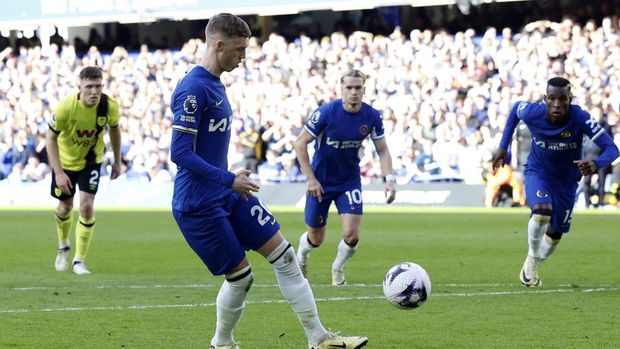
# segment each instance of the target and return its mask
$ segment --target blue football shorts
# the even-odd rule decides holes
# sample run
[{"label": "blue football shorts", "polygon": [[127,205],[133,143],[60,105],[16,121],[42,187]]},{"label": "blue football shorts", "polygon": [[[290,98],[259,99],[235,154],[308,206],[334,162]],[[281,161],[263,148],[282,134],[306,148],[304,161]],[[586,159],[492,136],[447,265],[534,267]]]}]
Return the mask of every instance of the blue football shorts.
[{"label": "blue football shorts", "polygon": [[247,250],[257,250],[273,237],[279,231],[280,226],[274,216],[260,200],[254,196],[248,197],[247,202],[239,193],[234,192],[225,198],[222,205],[218,205],[207,212],[199,214],[195,214],[173,210],[173,215],[183,235],[190,246],[208,268],[213,275],[221,275],[225,274],[238,265],[243,259]]},{"label": "blue football shorts", "polygon": [[544,173],[530,170],[525,170],[525,185],[526,199],[530,208],[538,204],[548,203],[552,204],[553,210],[550,224],[556,232],[564,233],[568,233],[572,217],[572,213],[576,197],[576,193],[578,182],[567,182]]},{"label": "blue football shorts", "polygon": [[305,211],[305,223],[309,226],[315,228],[324,227],[327,223],[328,213],[332,202],[334,202],[337,208],[339,214],[348,214],[363,215],[363,206],[361,182],[358,180],[343,185],[335,186],[323,186],[325,193],[322,194],[322,201],[319,203],[318,198],[306,194]]}]

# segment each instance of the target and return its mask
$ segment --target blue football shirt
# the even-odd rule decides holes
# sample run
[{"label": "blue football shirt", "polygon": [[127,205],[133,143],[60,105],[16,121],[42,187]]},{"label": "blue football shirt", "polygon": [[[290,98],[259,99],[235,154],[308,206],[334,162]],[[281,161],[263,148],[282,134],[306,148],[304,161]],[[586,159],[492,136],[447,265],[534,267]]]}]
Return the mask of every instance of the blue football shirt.
[{"label": "blue football shirt", "polygon": [[304,126],[305,130],[315,137],[314,153],[311,164],[314,175],[322,185],[338,185],[355,179],[359,181],[360,173],[360,148],[364,139],[368,137],[374,140],[384,137],[384,130],[380,112],[363,102],[360,110],[355,113],[349,113],[344,109],[342,99],[338,99],[321,106],[314,112]]},{"label": "blue football shirt", "polygon": [[604,151],[595,162],[599,168],[609,165],[617,155],[617,150],[608,134],[590,114],[576,105],[569,105],[567,121],[563,124],[559,125],[551,123],[547,117],[547,104],[540,102],[533,103],[527,102],[518,102],[512,108],[500,145],[501,149],[507,149],[514,130],[520,119],[526,124],[532,135],[532,147],[526,165],[526,169],[545,172],[557,178],[571,182],[579,181],[581,175],[579,169],[573,162],[582,158],[582,145],[584,135],[588,137]]},{"label": "blue football shirt", "polygon": [[211,208],[232,192],[231,188],[235,175],[228,171],[227,155],[231,132],[232,110],[226,94],[225,87],[219,79],[201,66],[194,66],[180,81],[174,91],[171,100],[171,107],[174,117],[172,124],[173,131],[171,147],[171,160],[178,165],[178,172],[174,182],[174,190],[172,202],[173,209],[183,212],[200,212]]}]

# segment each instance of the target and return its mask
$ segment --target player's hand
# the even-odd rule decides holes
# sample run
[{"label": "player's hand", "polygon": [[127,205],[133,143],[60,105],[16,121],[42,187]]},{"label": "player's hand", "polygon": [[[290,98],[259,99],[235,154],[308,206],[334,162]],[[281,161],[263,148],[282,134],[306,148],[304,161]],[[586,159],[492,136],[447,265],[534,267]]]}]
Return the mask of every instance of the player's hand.
[{"label": "player's hand", "polygon": [[592,160],[577,160],[573,161],[578,167],[582,175],[585,176],[591,175],[595,173],[597,169],[596,163]]},{"label": "player's hand", "polygon": [[55,175],[56,186],[65,194],[67,195],[71,195],[71,191],[73,188],[72,184],[69,177],[68,176],[64,171],[59,172],[61,173],[55,174]]},{"label": "player's hand", "polygon": [[248,200],[248,196],[253,196],[253,192],[259,192],[260,186],[249,178],[249,175],[253,172],[243,169],[245,170],[241,170],[235,174],[235,179],[232,186],[232,190],[238,193],[246,200]]},{"label": "player's hand", "polygon": [[118,178],[121,173],[121,163],[119,162],[114,162],[111,167],[110,179],[113,179],[111,180]]},{"label": "player's hand", "polygon": [[505,150],[500,148],[495,151],[492,156],[491,161],[492,165],[493,173],[495,173],[499,167],[503,167],[505,165],[507,157],[507,151]]},{"label": "player's hand", "polygon": [[395,183],[391,181],[387,181],[389,182],[386,182],[385,193],[386,199],[386,203],[389,204],[393,202],[396,194]]},{"label": "player's hand", "polygon": [[312,179],[308,179],[307,182],[307,191],[308,195],[315,197],[317,197],[318,201],[321,202],[322,200],[322,194],[324,194],[324,191],[320,182],[314,178]]}]

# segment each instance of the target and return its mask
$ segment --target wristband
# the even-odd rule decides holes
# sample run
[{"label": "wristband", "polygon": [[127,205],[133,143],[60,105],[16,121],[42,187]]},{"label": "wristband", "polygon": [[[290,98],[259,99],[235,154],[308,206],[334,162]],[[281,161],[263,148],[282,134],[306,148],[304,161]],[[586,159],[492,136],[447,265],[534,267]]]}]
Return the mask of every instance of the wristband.
[{"label": "wristband", "polygon": [[389,175],[384,176],[384,182],[395,183],[396,181],[395,176],[393,174],[389,174]]}]

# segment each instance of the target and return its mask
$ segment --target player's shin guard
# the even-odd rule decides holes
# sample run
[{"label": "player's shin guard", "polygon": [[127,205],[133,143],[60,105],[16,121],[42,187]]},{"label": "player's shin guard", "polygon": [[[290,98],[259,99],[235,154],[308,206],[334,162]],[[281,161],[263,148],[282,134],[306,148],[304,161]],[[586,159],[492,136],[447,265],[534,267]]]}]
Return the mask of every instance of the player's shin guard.
[{"label": "player's shin guard", "polygon": [[70,243],[69,242],[69,237],[72,224],[72,218],[73,216],[71,211],[67,217],[61,217],[56,211],[55,218],[56,224],[56,228],[59,244],[59,249],[69,247]]},{"label": "player's shin guard", "polygon": [[550,237],[546,234],[542,240],[538,255],[538,257],[542,260],[546,260],[554,251],[561,240],[559,239],[554,239]]},{"label": "player's shin guard", "polygon": [[332,270],[343,270],[346,263],[355,253],[359,245],[359,242],[352,246],[348,244],[342,239],[339,244],[337,254],[335,259],[332,265]]},{"label": "player's shin guard", "polygon": [[217,318],[215,334],[211,342],[212,345],[229,345],[234,343],[233,332],[234,328],[241,318],[245,305],[245,300],[253,281],[253,274],[250,266],[248,266],[232,274],[227,275],[218,293],[216,300]]},{"label": "player's shin guard", "polygon": [[545,209],[537,209],[532,211],[532,215],[528,223],[528,255],[534,257],[538,256],[539,251],[542,237],[546,231],[548,227],[551,217],[551,210]]},{"label": "player's shin guard", "polygon": [[84,261],[88,252],[89,247],[91,242],[91,239],[95,229],[95,217],[88,219],[80,216],[76,228],[76,252],[74,258],[74,260]]},{"label": "player's shin guard", "polygon": [[317,307],[314,298],[313,293],[307,280],[303,276],[299,267],[295,253],[288,241],[284,240],[267,258],[269,262],[273,265],[277,281],[283,296],[291,306],[299,318],[310,343],[320,342],[327,332],[319,320]]}]

